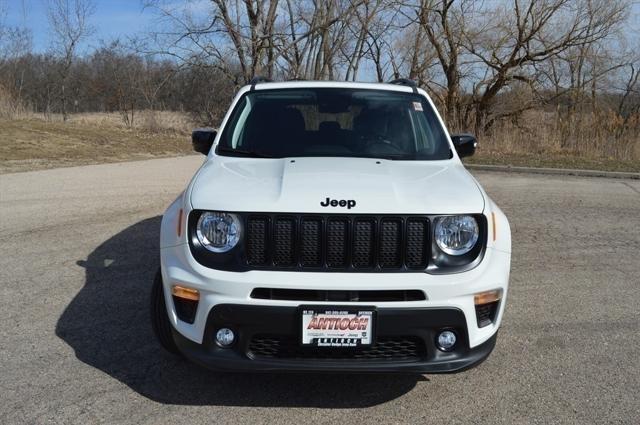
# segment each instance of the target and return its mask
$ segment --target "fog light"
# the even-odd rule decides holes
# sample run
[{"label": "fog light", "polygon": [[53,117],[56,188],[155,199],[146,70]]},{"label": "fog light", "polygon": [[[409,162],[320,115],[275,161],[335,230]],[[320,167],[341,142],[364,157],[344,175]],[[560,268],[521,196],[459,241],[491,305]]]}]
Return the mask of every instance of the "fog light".
[{"label": "fog light", "polygon": [[217,331],[216,336],[216,341],[220,347],[229,347],[234,342],[235,338],[234,332],[228,328],[222,328]]},{"label": "fog light", "polygon": [[455,333],[447,330],[439,333],[437,337],[437,344],[438,348],[442,351],[451,351],[454,347],[456,343],[457,338]]}]

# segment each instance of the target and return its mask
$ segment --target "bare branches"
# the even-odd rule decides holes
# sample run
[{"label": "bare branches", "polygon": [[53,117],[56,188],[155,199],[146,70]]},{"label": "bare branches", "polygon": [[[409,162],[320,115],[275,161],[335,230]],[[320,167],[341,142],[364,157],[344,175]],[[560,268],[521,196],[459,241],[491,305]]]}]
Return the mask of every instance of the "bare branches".
[{"label": "bare branches", "polygon": [[92,29],[88,22],[89,18],[94,12],[95,8],[92,2],[88,0],[49,0],[47,11],[53,42],[52,49],[58,54],[63,57],[68,61],[72,59],[76,52],[79,42],[91,33]]},{"label": "bare branches", "polygon": [[53,43],[52,48],[55,53],[63,58],[64,64],[60,71],[61,94],[63,119],[67,121],[67,101],[66,84],[71,66],[77,51],[78,44],[91,33],[92,29],[88,22],[95,9],[93,3],[89,0],[49,0],[47,12]]},{"label": "bare branches", "polygon": [[[464,47],[478,61],[478,65],[486,67],[489,71],[486,79],[479,84],[474,101],[476,108],[476,129],[484,128],[493,121],[487,120],[492,103],[498,94],[525,73],[530,74],[529,80],[537,80],[538,64],[552,61],[564,53],[573,49],[586,49],[612,34],[613,29],[626,17],[627,3],[623,1],[594,0],[582,1],[560,0],[514,0],[511,8],[497,7],[483,11],[481,19],[486,30],[479,33],[465,36]],[[585,50],[580,57],[584,58]]]}]

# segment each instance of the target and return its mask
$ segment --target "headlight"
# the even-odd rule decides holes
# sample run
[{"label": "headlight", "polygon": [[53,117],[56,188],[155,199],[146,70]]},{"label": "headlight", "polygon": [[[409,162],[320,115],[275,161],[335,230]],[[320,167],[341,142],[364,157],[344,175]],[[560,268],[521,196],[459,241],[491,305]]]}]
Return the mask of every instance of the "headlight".
[{"label": "headlight", "polygon": [[199,217],[196,228],[196,234],[199,241],[207,250],[218,253],[223,253],[232,249],[238,242],[240,238],[241,228],[240,219],[234,214],[219,212],[205,212]]},{"label": "headlight", "polygon": [[479,227],[475,218],[467,215],[459,216],[446,216],[436,217],[435,222],[435,240],[439,249],[447,254],[457,256],[463,255],[472,250],[479,238]]}]

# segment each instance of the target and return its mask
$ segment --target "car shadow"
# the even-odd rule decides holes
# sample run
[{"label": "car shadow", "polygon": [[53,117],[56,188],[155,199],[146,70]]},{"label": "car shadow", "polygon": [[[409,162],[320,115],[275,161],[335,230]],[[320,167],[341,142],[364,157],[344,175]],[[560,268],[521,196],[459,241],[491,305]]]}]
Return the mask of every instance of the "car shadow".
[{"label": "car shadow", "polygon": [[426,379],[420,375],[370,375],[248,374],[214,373],[163,351],[153,335],[149,318],[150,292],[152,280],[159,265],[158,244],[161,217],[153,217],[134,224],[104,242],[77,264],[86,269],[86,283],[66,308],[56,325],[56,335],[73,348],[78,359],[122,382],[138,393],[154,401],[171,404],[196,405],[260,406],[354,408],[372,406],[397,398],[414,388],[417,382]]}]

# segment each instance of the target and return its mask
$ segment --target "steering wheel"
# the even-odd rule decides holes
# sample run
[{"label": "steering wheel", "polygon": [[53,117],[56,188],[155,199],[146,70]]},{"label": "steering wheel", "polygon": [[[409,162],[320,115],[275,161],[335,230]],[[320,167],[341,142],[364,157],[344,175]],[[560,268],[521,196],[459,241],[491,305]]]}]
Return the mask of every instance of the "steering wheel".
[{"label": "steering wheel", "polygon": [[404,153],[402,149],[398,147],[391,141],[378,134],[367,136],[363,139],[364,144],[363,149],[369,153],[393,153],[391,154],[400,153]]}]

